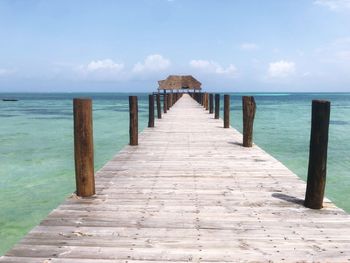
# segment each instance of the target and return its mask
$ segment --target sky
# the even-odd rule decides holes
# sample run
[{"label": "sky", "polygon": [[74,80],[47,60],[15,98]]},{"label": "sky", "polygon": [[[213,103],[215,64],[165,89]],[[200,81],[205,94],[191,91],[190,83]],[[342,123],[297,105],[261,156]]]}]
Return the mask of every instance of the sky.
[{"label": "sky", "polygon": [[207,91],[307,92],[350,92],[350,0],[123,0],[0,0],[0,92],[78,92],[82,91],[109,92],[152,91],[158,89],[157,80],[166,78],[169,74],[192,75],[202,82],[202,87]]}]

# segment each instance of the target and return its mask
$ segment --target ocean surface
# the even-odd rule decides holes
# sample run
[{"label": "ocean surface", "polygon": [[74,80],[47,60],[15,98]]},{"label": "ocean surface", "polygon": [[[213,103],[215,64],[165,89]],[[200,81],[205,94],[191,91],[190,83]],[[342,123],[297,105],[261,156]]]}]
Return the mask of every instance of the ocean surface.
[{"label": "ocean surface", "polygon": [[[93,97],[95,169],[99,168],[128,143],[128,94],[118,93],[101,93],[79,94],[75,93],[41,94],[0,93],[0,99],[18,99],[18,101],[0,101],[0,256],[4,253],[36,225],[53,209],[75,190],[73,148],[72,97]],[[328,167],[326,196],[350,213],[350,93],[260,93],[244,94],[236,93],[231,95],[231,125],[242,132],[241,95],[255,95],[257,107],[254,129],[254,142],[283,163],[305,181],[307,172],[311,116],[311,100],[316,99],[331,100],[331,118],[328,155]],[[139,130],[146,128],[148,116],[148,105],[147,94],[139,94],[139,106]]]}]

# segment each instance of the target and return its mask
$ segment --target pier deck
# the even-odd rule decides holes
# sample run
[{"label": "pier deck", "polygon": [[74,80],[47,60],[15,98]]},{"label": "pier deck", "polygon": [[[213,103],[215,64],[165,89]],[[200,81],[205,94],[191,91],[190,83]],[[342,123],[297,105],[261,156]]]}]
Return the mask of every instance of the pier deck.
[{"label": "pier deck", "polygon": [[350,216],[326,199],[323,210],[306,209],[302,204],[305,193],[305,183],[278,161],[255,145],[251,148],[243,148],[241,134],[232,128],[223,129],[222,120],[217,120],[187,95],[184,95],[161,120],[157,120],[155,128],[147,128],[139,136],[139,146],[127,146],[102,168],[96,175],[96,197],[83,199],[72,197],[66,200],[3,257],[0,262],[64,262],[68,263],[169,262],[277,262],[306,261],[345,262],[350,261]]}]

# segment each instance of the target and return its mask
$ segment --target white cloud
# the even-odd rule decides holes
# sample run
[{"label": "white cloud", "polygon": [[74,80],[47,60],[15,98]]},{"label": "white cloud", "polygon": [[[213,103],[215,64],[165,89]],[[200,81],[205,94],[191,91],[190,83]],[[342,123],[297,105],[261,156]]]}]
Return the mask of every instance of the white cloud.
[{"label": "white cloud", "polygon": [[280,61],[272,62],[269,64],[268,73],[269,77],[274,78],[285,78],[290,76],[294,74],[296,70],[296,67],[294,62],[286,61],[282,60]]},{"label": "white cloud", "polygon": [[241,49],[243,50],[250,51],[259,49],[259,46],[257,44],[253,43],[242,43],[240,46]]},{"label": "white cloud", "polygon": [[350,9],[350,0],[318,0],[314,1],[314,4],[324,6],[328,8],[333,11],[340,11],[346,9]]},{"label": "white cloud", "polygon": [[0,68],[0,77],[2,77],[10,75],[16,72],[16,71],[12,69]]},{"label": "white cloud", "polygon": [[135,73],[139,73],[156,72],[163,71],[169,68],[171,64],[170,60],[169,60],[158,54],[152,54],[148,56],[147,56],[144,62],[137,62],[134,66],[132,71]]},{"label": "white cloud", "polygon": [[119,72],[123,70],[124,68],[124,64],[119,64],[110,59],[105,59],[101,60],[94,60],[87,64],[86,69],[89,72],[104,71]]},{"label": "white cloud", "polygon": [[350,50],[341,50],[343,51],[339,51],[336,53],[336,57],[340,60],[343,60],[350,61]]},{"label": "white cloud", "polygon": [[81,77],[85,78],[89,78],[99,80],[114,80],[122,78],[124,75],[124,69],[125,67],[123,63],[117,63],[112,60],[112,59],[106,58],[108,59],[97,60],[93,60],[87,64],[76,67],[75,70],[79,73]]},{"label": "white cloud", "polygon": [[190,67],[200,70],[207,73],[212,73],[225,75],[234,76],[237,74],[237,69],[235,65],[231,64],[227,67],[225,68],[223,67],[218,63],[214,61],[202,60],[191,60],[189,63]]}]

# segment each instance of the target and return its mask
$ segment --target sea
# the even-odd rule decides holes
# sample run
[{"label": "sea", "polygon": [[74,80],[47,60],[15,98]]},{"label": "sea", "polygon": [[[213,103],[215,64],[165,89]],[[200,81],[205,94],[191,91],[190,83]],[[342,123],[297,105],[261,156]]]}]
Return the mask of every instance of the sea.
[{"label": "sea", "polygon": [[[95,159],[95,171],[100,168],[128,143],[129,120],[128,107],[128,95],[137,95],[139,103],[139,130],[141,131],[146,127],[148,119],[148,98],[146,93],[0,93],[0,256],[7,251],[75,190],[73,147],[73,131],[72,98],[93,98],[93,124]],[[241,96],[250,95],[255,97],[257,108],[254,126],[254,142],[285,165],[302,179],[306,181],[311,121],[311,104],[314,99],[331,100],[331,116],[329,138],[326,196],[346,211],[350,211],[350,93],[225,93],[231,95],[231,125],[242,133],[242,115]],[[15,99],[19,101],[2,101],[2,99]]]}]

